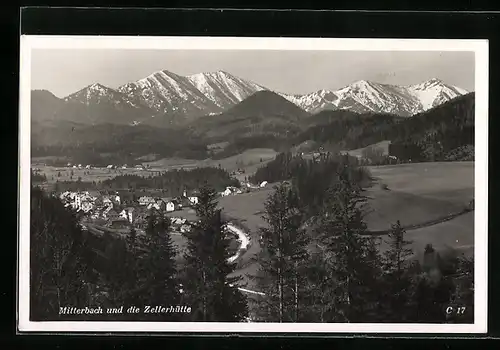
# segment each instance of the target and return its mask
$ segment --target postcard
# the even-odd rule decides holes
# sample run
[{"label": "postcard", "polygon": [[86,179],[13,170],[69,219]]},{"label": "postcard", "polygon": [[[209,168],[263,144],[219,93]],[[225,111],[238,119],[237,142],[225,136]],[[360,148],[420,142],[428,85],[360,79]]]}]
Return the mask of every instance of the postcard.
[{"label": "postcard", "polygon": [[45,36],[21,35],[19,186],[18,331],[45,332],[306,333],[485,333],[487,329],[488,40],[184,37]]}]

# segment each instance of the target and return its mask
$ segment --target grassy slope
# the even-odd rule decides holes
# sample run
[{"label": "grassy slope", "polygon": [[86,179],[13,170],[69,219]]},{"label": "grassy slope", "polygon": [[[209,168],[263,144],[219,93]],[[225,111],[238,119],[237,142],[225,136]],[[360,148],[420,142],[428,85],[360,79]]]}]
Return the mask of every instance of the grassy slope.
[{"label": "grassy slope", "polygon": [[373,147],[378,149],[382,149],[384,155],[388,155],[389,153],[389,147],[390,141],[380,141],[380,142],[361,148],[356,149],[348,151],[343,151],[346,152],[352,156],[362,156],[364,150]]},{"label": "grassy slope", "polygon": [[262,165],[259,160],[268,161],[274,159],[277,153],[277,152],[271,149],[263,148],[255,148],[253,149],[249,149],[239,154],[218,160],[207,159],[198,161],[194,160],[184,159],[164,158],[159,160],[147,163],[153,167],[163,168],[182,167],[186,168],[197,167],[208,167],[206,166],[216,167],[220,164],[222,168],[231,171],[238,169],[238,164],[242,163],[244,168],[255,168],[255,170]]}]

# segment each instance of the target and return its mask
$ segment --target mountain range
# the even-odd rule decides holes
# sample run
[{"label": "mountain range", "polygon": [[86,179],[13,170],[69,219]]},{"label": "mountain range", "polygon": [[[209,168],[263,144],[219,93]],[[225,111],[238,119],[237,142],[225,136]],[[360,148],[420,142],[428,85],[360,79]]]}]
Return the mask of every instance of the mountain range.
[{"label": "mountain range", "polygon": [[[88,124],[109,123],[134,125],[141,123],[157,126],[167,126],[188,123],[200,118],[224,113],[258,92],[271,90],[254,82],[237,77],[225,71],[212,72],[183,76],[164,70],[152,74],[135,82],[130,82],[115,89],[95,83],[62,99],[45,90],[32,91],[32,119],[37,121],[52,120],[63,120]],[[293,95],[277,92],[277,94],[299,107],[310,115],[325,110],[346,110],[359,113],[387,113],[407,117],[427,110],[469,92],[461,88],[447,84],[438,79],[432,79],[419,84],[408,86],[382,84],[364,80],[358,81],[336,91],[322,90],[302,95]]]}]

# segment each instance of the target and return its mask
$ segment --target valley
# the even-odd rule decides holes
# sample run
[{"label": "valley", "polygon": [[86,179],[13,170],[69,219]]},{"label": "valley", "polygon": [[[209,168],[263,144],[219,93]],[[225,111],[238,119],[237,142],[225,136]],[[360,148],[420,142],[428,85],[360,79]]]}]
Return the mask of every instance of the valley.
[{"label": "valley", "polygon": [[[386,277],[385,253],[396,248],[388,242],[398,221],[411,250],[407,260],[417,260],[425,271],[429,254],[474,256],[474,161],[475,93],[434,79],[407,86],[392,85],[360,80],[338,90],[321,90],[307,94],[296,95],[273,91],[260,84],[220,71],[182,75],[164,70],[114,88],[95,83],[61,99],[43,90],[32,91],[31,152],[32,187],[44,189],[39,196],[70,209],[67,222],[77,218],[88,241],[82,240],[87,261],[100,260],[92,263],[98,277],[110,282],[106,286],[119,301],[125,277],[113,269],[118,265],[136,273],[135,262],[127,261],[129,254],[145,261],[150,278],[182,278],[188,284],[199,279],[197,253],[220,262],[211,274],[224,274],[220,288],[235,287],[244,295],[265,295],[274,287],[258,275],[266,267],[274,277],[274,245],[284,244],[285,254],[307,260],[306,266],[289,266],[286,272],[299,290],[299,276],[312,285],[329,257],[340,245],[322,246],[323,241],[345,238],[346,232],[359,239],[359,251],[353,259],[371,258],[380,262],[380,282]],[[169,276],[157,268],[167,254],[176,263]],[[39,207],[41,220],[53,220],[44,207]],[[249,299],[250,317],[257,317],[257,308]],[[114,250],[115,242],[124,240],[122,251]],[[366,237],[375,237],[378,245],[370,246]],[[164,237],[170,237],[173,249],[168,248]],[[358,205],[361,197],[367,197],[365,206]],[[318,269],[310,275],[305,272],[308,268]],[[266,220],[265,215],[274,216],[275,222]],[[421,275],[408,267],[409,274]],[[185,272],[197,277],[186,279]],[[331,226],[320,226],[329,220]]]}]

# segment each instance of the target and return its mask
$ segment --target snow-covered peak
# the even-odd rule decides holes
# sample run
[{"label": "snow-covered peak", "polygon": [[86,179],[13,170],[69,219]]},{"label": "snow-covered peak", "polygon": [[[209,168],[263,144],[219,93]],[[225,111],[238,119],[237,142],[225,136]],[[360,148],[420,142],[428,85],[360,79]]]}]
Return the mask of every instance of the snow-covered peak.
[{"label": "snow-covered peak", "polygon": [[65,101],[77,101],[85,103],[89,103],[92,100],[100,100],[104,98],[112,99],[114,95],[119,93],[117,91],[111,88],[105,86],[99,83],[94,83],[64,98]]},{"label": "snow-covered peak", "polygon": [[294,95],[280,94],[284,97],[309,112],[317,112],[326,109],[346,109],[358,112],[392,113],[404,116],[409,116],[426,110],[443,103],[458,96],[468,93],[466,90],[446,84],[441,80],[437,78],[433,78],[421,83],[409,86],[403,86],[386,84],[382,84],[367,80],[358,80],[336,91],[320,90],[316,92],[303,95]]},{"label": "snow-covered peak", "polygon": [[215,72],[209,72],[199,73],[187,76],[187,78],[201,93],[218,106],[224,109],[241,101],[258,91],[267,90],[266,88],[255,83],[235,76],[223,70],[220,70]]},{"label": "snow-covered peak", "polygon": [[435,78],[413,85],[407,87],[407,90],[420,101],[422,108],[422,112],[443,103],[454,98],[469,93],[465,90],[451,85],[446,84],[441,80],[437,78]]}]

